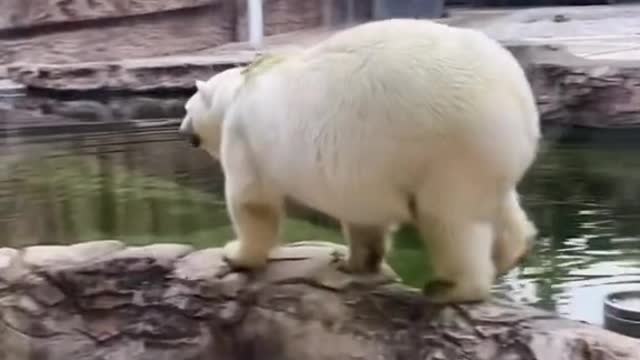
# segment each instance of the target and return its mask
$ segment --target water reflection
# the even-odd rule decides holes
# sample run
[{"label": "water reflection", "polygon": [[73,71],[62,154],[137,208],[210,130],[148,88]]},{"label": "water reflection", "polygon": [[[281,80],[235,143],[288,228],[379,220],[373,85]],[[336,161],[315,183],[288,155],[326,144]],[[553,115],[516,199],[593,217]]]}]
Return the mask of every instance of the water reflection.
[{"label": "water reflection", "polygon": [[640,288],[640,160],[638,148],[614,146],[610,144],[555,145],[540,158],[532,172],[525,180],[521,187],[527,209],[531,212],[542,233],[533,254],[522,267],[507,276],[500,287],[510,298],[556,310],[573,318],[601,324],[601,307],[603,295],[614,289]]},{"label": "water reflection", "polygon": [[[232,236],[222,197],[222,179],[218,165],[202,152],[191,148],[176,136],[174,119],[181,115],[180,99],[143,100],[138,102],[108,99],[77,104],[44,98],[22,98],[0,110],[0,246],[23,246],[31,244],[68,243],[95,239],[116,238],[138,244],[163,241],[192,243],[197,246],[213,246],[221,244]],[[616,288],[640,287],[640,148],[590,144],[568,145],[551,144],[521,186],[525,205],[542,232],[533,253],[522,266],[504,277],[496,287],[497,293],[517,301],[554,309],[567,316],[596,323],[601,323],[601,301],[605,293]],[[389,260],[407,283],[420,286],[425,277],[420,243],[412,229],[405,229],[399,236]],[[292,217],[286,224],[285,238],[290,241],[317,238],[341,242],[337,229]],[[79,126],[91,122],[91,127]]]},{"label": "water reflection", "polygon": [[201,154],[183,157],[190,149],[181,149],[181,143],[174,139],[173,132],[148,134],[97,134],[59,138],[49,143],[13,145],[13,151],[23,155],[9,159],[3,157],[2,185],[4,189],[0,207],[2,243],[13,246],[35,243],[64,243],[97,238],[112,238],[125,234],[129,236],[174,236],[207,229],[214,225],[227,224],[226,216],[219,197],[214,195],[221,185],[221,179],[195,175],[216,173],[217,167]]}]

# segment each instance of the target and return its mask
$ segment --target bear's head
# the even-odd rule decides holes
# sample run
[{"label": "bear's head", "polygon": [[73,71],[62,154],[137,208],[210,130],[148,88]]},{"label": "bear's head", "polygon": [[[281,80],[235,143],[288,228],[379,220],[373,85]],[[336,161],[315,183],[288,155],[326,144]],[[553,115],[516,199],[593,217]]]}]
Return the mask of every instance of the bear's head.
[{"label": "bear's head", "polygon": [[186,112],[178,130],[181,136],[189,140],[192,145],[203,149],[215,158],[218,158],[221,141],[222,129],[222,123],[229,107],[233,101],[235,93],[243,82],[242,68],[238,67],[223,71],[213,76],[207,81],[196,80],[196,93],[189,98],[185,105]]}]

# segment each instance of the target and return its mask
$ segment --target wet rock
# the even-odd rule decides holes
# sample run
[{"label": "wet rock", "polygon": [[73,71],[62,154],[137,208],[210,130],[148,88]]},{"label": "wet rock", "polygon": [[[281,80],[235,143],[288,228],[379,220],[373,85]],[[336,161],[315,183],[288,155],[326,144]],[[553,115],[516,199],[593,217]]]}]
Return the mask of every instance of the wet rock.
[{"label": "wet rock", "polygon": [[636,61],[598,60],[589,60],[570,54],[563,46],[543,46],[536,49],[519,50],[516,54],[526,71],[536,98],[543,125],[557,126],[561,125],[591,128],[640,128],[640,66]]}]

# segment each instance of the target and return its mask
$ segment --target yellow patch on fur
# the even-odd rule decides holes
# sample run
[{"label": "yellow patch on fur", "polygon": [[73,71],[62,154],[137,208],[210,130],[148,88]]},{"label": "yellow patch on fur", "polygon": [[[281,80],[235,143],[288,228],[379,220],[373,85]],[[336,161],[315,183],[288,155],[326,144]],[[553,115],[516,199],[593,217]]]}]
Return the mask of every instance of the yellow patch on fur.
[{"label": "yellow patch on fur", "polygon": [[276,65],[286,60],[285,56],[273,54],[265,54],[260,56],[249,65],[242,71],[242,75],[244,75],[245,81],[251,80],[254,77],[264,73],[271,68]]}]

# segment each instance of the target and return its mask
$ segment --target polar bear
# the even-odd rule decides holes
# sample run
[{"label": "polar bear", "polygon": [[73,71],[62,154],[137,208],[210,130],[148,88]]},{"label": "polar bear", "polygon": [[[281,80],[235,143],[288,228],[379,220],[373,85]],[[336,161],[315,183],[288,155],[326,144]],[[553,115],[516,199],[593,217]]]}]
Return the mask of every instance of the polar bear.
[{"label": "polar bear", "polygon": [[537,229],[521,207],[516,186],[535,159],[540,136],[539,117],[531,89],[523,70],[510,52],[481,32],[417,19],[393,19],[366,23],[343,30],[308,48],[286,55],[265,56],[251,65],[222,71],[207,81],[196,81],[197,92],[185,103],[186,114],[178,131],[220,161],[225,177],[225,198],[237,239],[225,245],[227,261],[240,268],[257,269],[265,265],[269,252],[278,245],[283,214],[283,198],[289,197],[338,219],[350,247],[343,269],[359,274],[378,272],[389,245],[390,229],[399,224],[415,224],[429,249],[435,280],[425,286],[424,293],[434,302],[465,302],[486,300],[496,277],[511,269],[527,252]]}]

